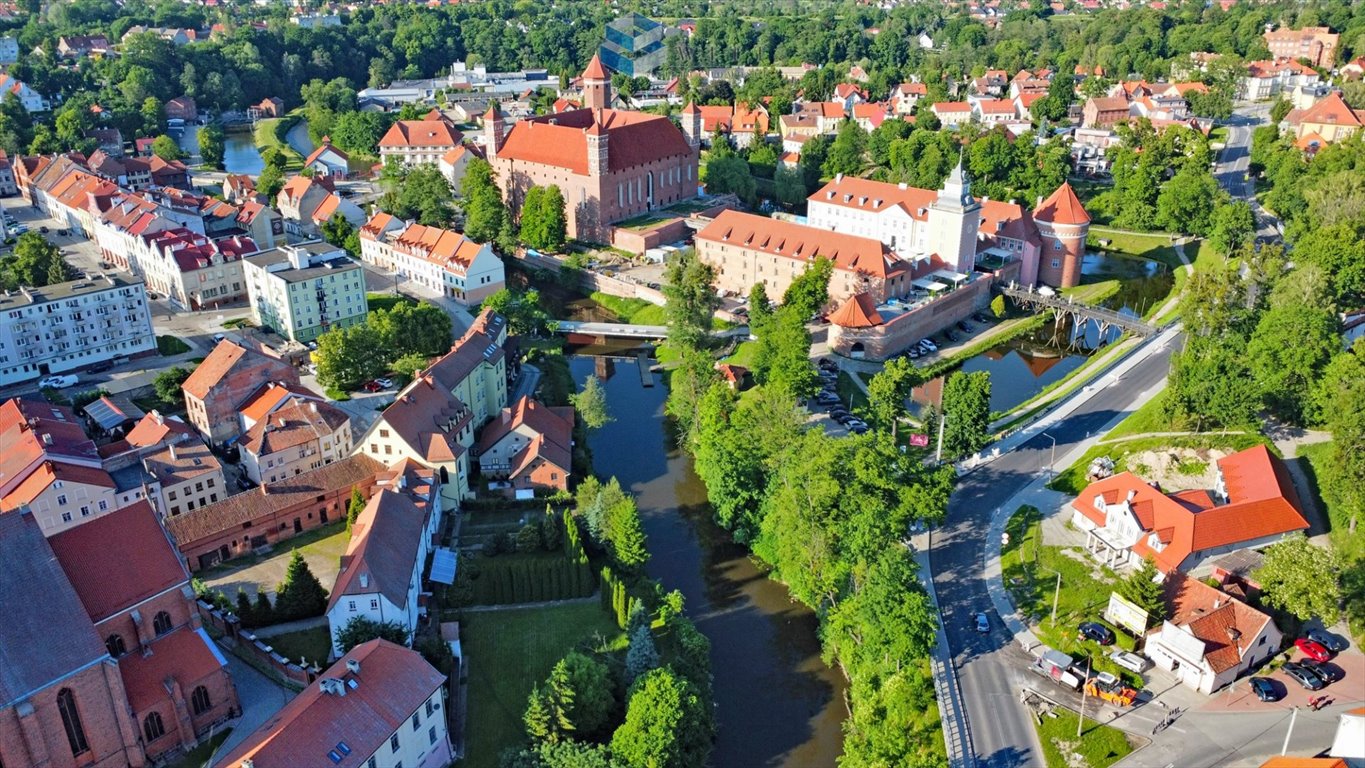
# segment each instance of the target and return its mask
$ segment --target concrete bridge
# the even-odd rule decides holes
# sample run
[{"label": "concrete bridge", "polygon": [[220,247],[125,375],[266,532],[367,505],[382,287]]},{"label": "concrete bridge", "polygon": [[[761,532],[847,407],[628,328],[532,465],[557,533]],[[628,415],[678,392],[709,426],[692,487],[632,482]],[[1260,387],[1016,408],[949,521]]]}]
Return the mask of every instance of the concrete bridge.
[{"label": "concrete bridge", "polygon": [[668,334],[668,326],[636,325],[621,323],[597,322],[587,322],[567,320],[556,320],[554,331],[561,334],[576,334],[585,336],[602,337],[652,339],[665,339]]},{"label": "concrete bridge", "polygon": [[1032,309],[1047,309],[1070,316],[1077,327],[1084,321],[1096,322],[1102,338],[1111,326],[1144,338],[1154,335],[1158,331],[1155,326],[1138,318],[1105,308],[1075,302],[1071,297],[1060,295],[1049,290],[1045,292],[1031,287],[1023,287],[1011,282],[1008,286],[1001,288],[1000,292],[1022,306]]}]

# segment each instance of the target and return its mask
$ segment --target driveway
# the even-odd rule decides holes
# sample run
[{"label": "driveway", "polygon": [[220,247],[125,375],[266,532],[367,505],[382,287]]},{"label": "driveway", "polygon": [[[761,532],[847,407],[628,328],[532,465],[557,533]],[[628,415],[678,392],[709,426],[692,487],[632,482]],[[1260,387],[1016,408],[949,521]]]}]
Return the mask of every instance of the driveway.
[{"label": "driveway", "polygon": [[[255,560],[244,559],[239,563],[231,562],[222,568],[216,568],[199,576],[210,588],[221,591],[231,600],[235,600],[239,586],[252,597],[262,588],[273,598],[277,586],[283,580],[288,563],[297,544],[295,538],[281,543],[270,556]],[[303,534],[309,542],[299,547],[310,570],[318,579],[324,588],[330,590],[340,569],[340,557],[345,551],[350,538],[344,527],[332,526],[327,529],[328,534],[325,538],[314,539],[311,532]]]},{"label": "driveway", "polygon": [[[1343,677],[1319,691],[1308,691],[1282,671],[1266,675],[1284,696],[1277,702],[1261,702],[1254,694],[1245,678],[1239,681],[1227,691],[1215,695],[1200,709],[1207,712],[1259,712],[1308,707],[1310,699],[1325,695],[1336,705],[1357,704],[1365,702],[1365,655],[1354,648],[1349,648],[1324,665],[1343,673]],[[1296,652],[1293,657],[1296,661],[1303,659],[1302,654]]]},{"label": "driveway", "polygon": [[230,649],[224,648],[224,655],[228,661],[228,671],[236,689],[242,714],[239,718],[231,723],[233,730],[215,754],[226,755],[275,714],[293,697],[294,693],[275,682],[232,653]]}]

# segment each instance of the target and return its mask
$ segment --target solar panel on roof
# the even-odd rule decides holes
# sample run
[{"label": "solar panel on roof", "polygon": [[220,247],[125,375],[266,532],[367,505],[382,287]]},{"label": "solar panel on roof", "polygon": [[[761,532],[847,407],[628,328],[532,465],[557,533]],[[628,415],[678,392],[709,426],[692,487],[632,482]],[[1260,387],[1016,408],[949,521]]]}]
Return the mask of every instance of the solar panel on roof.
[{"label": "solar panel on roof", "polygon": [[454,551],[447,548],[438,548],[434,554],[430,577],[431,581],[448,585],[453,584],[455,577],[457,560]]}]

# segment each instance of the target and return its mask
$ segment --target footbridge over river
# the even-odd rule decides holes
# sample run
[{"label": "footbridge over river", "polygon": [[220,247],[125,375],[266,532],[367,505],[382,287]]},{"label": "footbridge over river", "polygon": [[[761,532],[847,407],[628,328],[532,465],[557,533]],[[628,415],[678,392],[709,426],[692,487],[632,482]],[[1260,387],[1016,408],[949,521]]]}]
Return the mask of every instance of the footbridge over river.
[{"label": "footbridge over river", "polygon": [[[565,335],[573,335],[596,338],[630,338],[650,340],[662,340],[668,337],[669,331],[667,326],[657,325],[642,325],[614,322],[595,322],[564,320],[553,320],[553,332]],[[719,339],[734,336],[748,337],[748,326],[739,326],[712,333]]]},{"label": "footbridge over river", "polygon": [[1097,323],[1102,339],[1111,326],[1146,339],[1157,332],[1157,327],[1137,317],[1106,308],[1076,302],[1070,297],[1060,295],[1048,289],[1036,289],[1032,287],[1023,287],[1012,282],[1007,286],[999,289],[1002,294],[1012,299],[1021,306],[1035,310],[1046,309],[1069,316],[1077,327],[1086,321]]}]

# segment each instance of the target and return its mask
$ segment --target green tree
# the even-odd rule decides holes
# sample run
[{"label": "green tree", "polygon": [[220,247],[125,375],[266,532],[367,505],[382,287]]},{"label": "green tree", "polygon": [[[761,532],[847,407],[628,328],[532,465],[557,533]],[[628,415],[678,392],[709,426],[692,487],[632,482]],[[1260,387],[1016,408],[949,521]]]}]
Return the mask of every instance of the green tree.
[{"label": "green tree", "polygon": [[667,264],[663,292],[666,298],[665,313],[668,321],[670,342],[686,349],[701,349],[709,344],[712,318],[721,301],[713,288],[714,270],[698,258],[694,250],[688,248],[674,253]]},{"label": "green tree", "polygon": [[452,343],[452,326],[450,317],[444,310],[432,303],[423,301],[416,303],[400,303],[387,310],[376,310],[371,313],[368,323],[378,336],[387,358],[391,360],[410,354],[432,357],[448,352]]},{"label": "green tree", "polygon": [[1247,360],[1254,379],[1260,385],[1265,404],[1283,418],[1295,424],[1304,423],[1305,417],[1312,415],[1310,392],[1324,367],[1339,348],[1336,317],[1328,308],[1294,303],[1271,307],[1265,312],[1258,323],[1247,346]]},{"label": "green tree", "polygon": [[833,272],[833,262],[829,257],[818,256],[805,271],[791,282],[783,296],[782,303],[783,307],[790,307],[795,314],[804,321],[820,312],[829,302],[828,285]]},{"label": "green tree", "polygon": [[629,634],[629,641],[625,661],[625,677],[627,684],[632,683],[651,670],[659,666],[660,660],[655,641],[648,622],[643,622],[633,627]]},{"label": "green tree", "polygon": [[[354,616],[337,633],[335,648],[338,654],[346,654],[356,646],[375,639],[382,639],[400,645],[406,645],[409,639],[409,632],[400,622],[394,621],[379,622],[364,616]],[[314,659],[315,662],[325,662],[325,659]]]},{"label": "green tree", "polygon": [[1302,533],[1296,533],[1266,549],[1262,565],[1253,576],[1262,587],[1266,605],[1289,612],[1304,622],[1318,616],[1328,626],[1337,623],[1341,599],[1339,559],[1332,550],[1316,546]]},{"label": "green tree", "polygon": [[323,223],[321,227],[321,234],[327,243],[340,247],[344,247],[348,239],[356,233],[356,228],[344,217],[338,212],[329,220]]},{"label": "green tree", "polygon": [[153,141],[152,150],[153,154],[162,159],[168,161],[179,160],[184,157],[184,153],[172,138],[166,135],[160,135]]},{"label": "green tree", "polygon": [[702,700],[694,686],[667,667],[652,670],[640,678],[631,686],[625,720],[614,733],[611,742],[612,757],[626,768],[692,768],[705,763],[713,733],[709,702]]},{"label": "green tree", "polygon": [[943,412],[945,423],[943,430],[943,450],[946,457],[955,458],[974,453],[984,447],[989,441],[991,382],[989,373],[981,371],[972,373],[960,372],[950,375],[943,387]]},{"label": "green tree", "polygon": [[565,201],[558,186],[552,185],[546,187],[533,187],[527,191],[521,210],[520,225],[521,240],[529,246],[538,250],[553,253],[561,251],[565,243],[566,235]]},{"label": "green tree", "polygon": [[1287,114],[1293,109],[1293,105],[1289,100],[1282,97],[1272,106],[1270,114],[1270,120],[1272,125],[1277,125],[1282,122]]},{"label": "green tree", "polygon": [[470,239],[481,243],[493,241],[497,238],[507,216],[501,195],[494,181],[491,165],[481,158],[473,158],[468,162],[461,186],[461,207],[465,216],[464,232]]},{"label": "green tree", "polygon": [[811,335],[805,325],[806,317],[800,310],[800,302],[779,307],[764,333],[759,339],[759,354],[766,363],[766,369],[759,381],[766,386],[791,397],[801,399],[813,397],[820,388],[819,377],[810,359]]},{"label": "green tree", "polygon": [[220,170],[223,168],[226,138],[222,127],[214,122],[199,129],[197,134],[199,145],[200,155],[204,164]]},{"label": "green tree", "polygon": [[847,120],[840,125],[821,170],[825,176],[833,176],[838,174],[857,175],[862,171],[866,163],[865,156],[868,140],[867,134],[854,120]]},{"label": "green tree", "polygon": [[1222,194],[1216,182],[1206,168],[1196,168],[1188,164],[1162,187],[1157,199],[1156,224],[1171,231],[1199,235],[1207,234],[1211,225],[1213,208],[1209,201],[1218,200]]},{"label": "green tree", "polygon": [[899,419],[906,414],[906,402],[910,396],[912,389],[923,381],[920,371],[908,358],[897,357],[889,360],[868,384],[868,414],[875,429],[889,429],[894,439]]},{"label": "green tree", "polygon": [[1209,243],[1222,255],[1228,255],[1246,245],[1255,236],[1255,219],[1249,204],[1243,201],[1234,201],[1215,207],[1208,235]]},{"label": "green tree", "polygon": [[603,733],[608,725],[617,703],[614,683],[608,666],[598,659],[578,651],[572,651],[557,663],[547,682],[552,689],[559,689],[571,692],[571,704],[565,714],[575,736],[582,738],[593,738]]},{"label": "green tree", "polygon": [[490,295],[482,301],[481,308],[492,310],[507,320],[510,333],[517,335],[538,336],[548,328],[550,317],[540,304],[539,292],[533,289],[522,292],[505,288]]},{"label": "green tree", "polygon": [[283,171],[278,167],[268,163],[258,176],[256,184],[257,192],[272,204],[285,182]]},{"label": "green tree", "polygon": [[741,156],[728,152],[719,155],[713,152],[705,162],[703,179],[708,194],[717,195],[732,193],[745,203],[752,205],[756,198],[756,185],[748,164]]},{"label": "green tree", "polygon": [[347,529],[349,530],[368,503],[358,487],[353,489],[348,502],[347,521]]},{"label": "green tree", "polygon": [[582,390],[570,397],[577,415],[589,429],[597,429],[615,420],[609,411],[605,392],[596,376],[590,375],[585,378]]},{"label": "green tree", "polygon": [[[454,196],[448,181],[436,165],[424,164],[408,170],[403,178],[396,198],[395,215],[405,219],[414,219],[427,226],[446,227],[452,222],[454,213]],[[491,240],[491,236],[486,240],[469,236],[479,242]]]},{"label": "green tree", "polygon": [[808,192],[804,176],[800,169],[789,167],[784,164],[777,167],[773,175],[774,191],[778,202],[790,208],[803,204],[807,198]]},{"label": "green tree", "polygon": [[392,362],[389,367],[396,374],[404,377],[410,381],[428,367],[430,360],[429,356],[416,352],[409,352],[399,357]]},{"label": "green tree", "polygon": [[180,366],[175,366],[159,373],[152,383],[158,399],[164,404],[173,404],[181,402],[183,397],[182,390],[183,383],[190,376],[190,370]]},{"label": "green tree", "polygon": [[318,337],[316,341],[318,348],[313,354],[318,368],[318,380],[324,387],[350,390],[383,373],[385,365],[385,348],[381,335],[366,323],[345,328],[336,328]]},{"label": "green tree", "polygon": [[1185,348],[1172,358],[1169,382],[1163,405],[1173,422],[1196,431],[1204,431],[1215,427],[1234,428],[1255,423],[1261,404],[1262,392],[1251,373],[1246,356],[1246,345],[1239,336],[1231,335],[1224,338],[1190,337]]},{"label": "green tree", "polygon": [[383,134],[388,128],[388,122],[381,113],[365,111],[354,111],[340,115],[333,126],[330,135],[333,144],[346,152],[370,155],[374,155],[379,141]]},{"label": "green tree", "polygon": [[1166,619],[1166,604],[1162,584],[1156,580],[1159,575],[1152,558],[1147,557],[1139,567],[1118,583],[1116,591],[1123,597],[1147,612],[1147,627],[1156,626]]},{"label": "green tree", "polygon": [[926,658],[934,643],[937,621],[937,613],[919,578],[918,566],[912,553],[900,546],[893,546],[875,555],[865,574],[856,578],[850,594],[831,609],[823,635],[828,653],[838,655],[849,672],[862,679],[882,668],[887,659],[908,660]]},{"label": "green tree", "polygon": [[633,498],[626,496],[606,507],[603,534],[613,559],[627,572],[638,572],[648,560],[649,556],[645,535],[640,520],[637,506]]},{"label": "green tree", "polygon": [[278,620],[287,621],[321,615],[326,610],[328,594],[311,570],[299,551],[295,549],[287,566],[284,578],[276,590],[275,609]]}]

